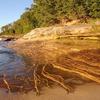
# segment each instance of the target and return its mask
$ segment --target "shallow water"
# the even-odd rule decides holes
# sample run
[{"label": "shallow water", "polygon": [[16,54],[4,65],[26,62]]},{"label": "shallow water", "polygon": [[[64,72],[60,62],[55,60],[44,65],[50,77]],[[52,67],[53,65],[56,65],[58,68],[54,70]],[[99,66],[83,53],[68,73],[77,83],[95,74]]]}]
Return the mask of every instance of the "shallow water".
[{"label": "shallow water", "polygon": [[11,55],[5,53],[1,53],[0,56],[0,66],[4,64],[9,62],[10,58],[9,56]]},{"label": "shallow water", "polygon": [[6,74],[7,75],[14,75],[20,72],[22,68],[23,69],[25,66],[25,65],[21,57],[22,56],[16,55],[16,53],[10,49],[6,48],[6,47],[8,43],[3,42],[5,43],[1,42],[0,45],[0,75]]}]

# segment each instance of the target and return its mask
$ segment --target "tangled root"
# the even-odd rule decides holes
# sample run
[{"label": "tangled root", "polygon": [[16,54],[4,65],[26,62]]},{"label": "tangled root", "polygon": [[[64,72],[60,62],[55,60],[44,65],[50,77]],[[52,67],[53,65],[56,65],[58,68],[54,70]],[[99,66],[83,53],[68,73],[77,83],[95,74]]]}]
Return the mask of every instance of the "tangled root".
[{"label": "tangled root", "polygon": [[100,78],[97,77],[88,73],[88,72],[76,69],[72,69],[64,68],[64,67],[53,64],[54,69],[55,68],[66,72],[75,73],[88,79],[94,81],[98,83],[100,83]]},{"label": "tangled root", "polygon": [[[52,82],[52,83],[56,83],[62,87],[69,93],[69,92],[73,92],[73,89],[70,84],[71,84],[71,81],[70,81],[66,83],[67,77],[64,77],[64,75],[67,75],[70,79],[74,78],[72,76],[72,74],[75,74],[80,80],[84,78],[85,79],[90,81],[90,80],[100,84],[100,65],[100,55],[98,53],[100,50],[92,50],[92,52],[90,51],[83,51],[82,54],[84,54],[84,56],[82,56],[81,53],[82,52],[79,52],[75,54],[74,53],[72,57],[71,54],[58,58],[62,61],[49,62],[51,63],[46,64],[44,63],[40,64],[38,63],[33,66],[29,67],[28,68],[23,76],[19,76],[13,77],[13,75],[10,79],[10,77],[6,78],[6,75],[3,75],[3,77],[0,77],[0,87],[2,87],[8,89],[8,91],[13,92],[22,92],[26,93],[32,90],[36,91],[36,94],[39,95],[41,87],[45,86],[50,87],[49,83]],[[60,72],[61,73],[57,73],[58,69]],[[95,60],[94,61],[94,57],[95,55]],[[86,55],[88,56],[85,57],[85,55]],[[78,54],[78,56],[75,55]],[[95,54],[94,53],[95,51]],[[32,54],[31,55],[32,57]]]},{"label": "tangled root", "polygon": [[55,82],[62,86],[66,91],[71,92],[72,88],[69,86],[65,85],[64,78],[59,75],[51,74],[45,71],[45,66],[44,66],[42,71],[42,75],[46,78]]}]

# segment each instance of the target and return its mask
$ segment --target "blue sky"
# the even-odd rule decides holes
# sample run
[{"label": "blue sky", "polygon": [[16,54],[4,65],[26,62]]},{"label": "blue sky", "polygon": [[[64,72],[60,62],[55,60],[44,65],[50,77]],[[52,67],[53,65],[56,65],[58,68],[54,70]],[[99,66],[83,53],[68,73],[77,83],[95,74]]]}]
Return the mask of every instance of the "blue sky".
[{"label": "blue sky", "polygon": [[33,0],[0,0],[0,27],[4,25],[8,24],[20,18],[20,15],[24,12],[26,7],[30,7],[30,5],[31,5]]}]

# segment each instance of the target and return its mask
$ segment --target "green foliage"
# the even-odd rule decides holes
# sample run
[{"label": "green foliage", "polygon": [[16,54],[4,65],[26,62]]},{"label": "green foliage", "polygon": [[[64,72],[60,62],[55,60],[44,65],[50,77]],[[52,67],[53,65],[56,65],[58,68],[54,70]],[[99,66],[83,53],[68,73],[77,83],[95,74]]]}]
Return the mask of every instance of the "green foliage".
[{"label": "green foliage", "polygon": [[37,27],[48,26],[61,23],[63,21],[61,20],[66,21],[70,20],[83,18],[83,19],[88,17],[93,18],[100,18],[100,0],[34,0],[34,2],[31,6],[30,8],[26,8],[26,11],[21,15],[20,19],[16,21],[11,24],[6,25],[2,27],[2,33],[5,34],[24,34]]}]

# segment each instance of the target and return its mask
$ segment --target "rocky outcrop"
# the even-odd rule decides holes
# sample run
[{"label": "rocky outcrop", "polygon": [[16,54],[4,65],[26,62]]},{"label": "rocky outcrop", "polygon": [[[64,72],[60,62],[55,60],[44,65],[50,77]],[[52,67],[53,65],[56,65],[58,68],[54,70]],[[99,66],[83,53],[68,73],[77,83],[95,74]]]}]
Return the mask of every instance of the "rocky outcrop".
[{"label": "rocky outcrop", "polygon": [[25,35],[20,39],[17,41],[21,40],[25,40],[27,41],[31,40],[29,41],[33,40],[31,41],[36,40],[46,40],[65,37],[75,38],[77,37],[81,39],[85,38],[88,39],[100,39],[100,32],[95,33],[95,34],[92,32],[90,31],[93,29],[93,25],[87,24],[78,24],[76,25],[65,25],[46,27],[41,28],[37,28],[33,30],[27,34]]}]

